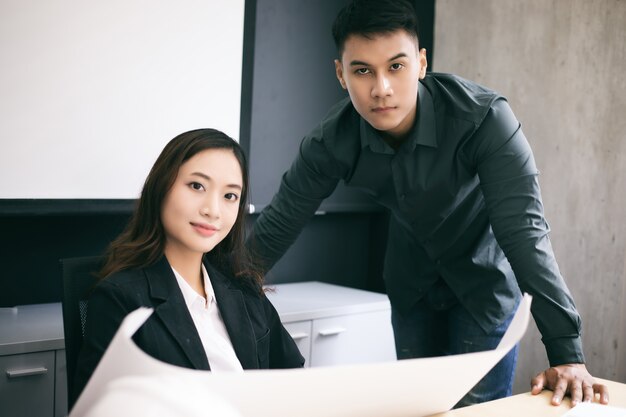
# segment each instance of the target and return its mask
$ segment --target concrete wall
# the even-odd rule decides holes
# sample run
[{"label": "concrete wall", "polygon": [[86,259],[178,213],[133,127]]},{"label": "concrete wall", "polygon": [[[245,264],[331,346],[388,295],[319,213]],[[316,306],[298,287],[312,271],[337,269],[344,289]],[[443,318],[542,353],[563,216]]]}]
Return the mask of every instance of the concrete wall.
[{"label": "concrete wall", "polygon": [[[552,229],[551,237],[561,270],[572,292],[583,319],[583,335],[588,368],[596,376],[626,382],[626,231],[626,0],[438,0],[436,4],[435,27],[435,71],[452,72],[494,88],[507,96],[533,148],[541,174],[540,178],[546,215]],[[535,324],[522,342],[515,392],[528,391],[530,378],[548,363]]]}]

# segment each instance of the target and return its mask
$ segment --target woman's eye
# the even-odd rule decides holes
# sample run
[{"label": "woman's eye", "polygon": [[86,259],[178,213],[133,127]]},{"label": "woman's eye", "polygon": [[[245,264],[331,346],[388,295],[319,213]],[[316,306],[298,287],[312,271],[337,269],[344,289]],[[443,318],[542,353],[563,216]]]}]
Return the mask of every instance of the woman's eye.
[{"label": "woman's eye", "polygon": [[390,68],[394,71],[400,70],[400,69],[404,67],[404,65],[400,63],[393,63]]},{"label": "woman's eye", "polygon": [[232,201],[237,201],[239,197],[237,194],[233,193],[227,193],[225,196],[226,199]]},{"label": "woman's eye", "polygon": [[188,185],[194,190],[195,190],[199,191],[204,190],[204,186],[200,183],[196,182],[192,182]]},{"label": "woman's eye", "polygon": [[359,68],[355,70],[355,73],[360,75],[364,75],[369,73],[370,72],[368,68]]}]

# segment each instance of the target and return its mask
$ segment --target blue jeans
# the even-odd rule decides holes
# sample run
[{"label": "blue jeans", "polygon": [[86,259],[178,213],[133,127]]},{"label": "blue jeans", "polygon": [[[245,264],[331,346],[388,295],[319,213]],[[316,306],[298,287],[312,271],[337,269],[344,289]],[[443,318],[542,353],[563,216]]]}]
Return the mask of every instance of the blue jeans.
[{"label": "blue jeans", "polygon": [[[405,359],[440,356],[481,351],[495,349],[512,320],[513,315],[487,335],[464,308],[452,297],[425,297],[406,315],[392,307],[392,322],[398,360]],[[453,407],[457,408],[505,397],[511,395],[518,352],[517,344],[503,359]]]}]

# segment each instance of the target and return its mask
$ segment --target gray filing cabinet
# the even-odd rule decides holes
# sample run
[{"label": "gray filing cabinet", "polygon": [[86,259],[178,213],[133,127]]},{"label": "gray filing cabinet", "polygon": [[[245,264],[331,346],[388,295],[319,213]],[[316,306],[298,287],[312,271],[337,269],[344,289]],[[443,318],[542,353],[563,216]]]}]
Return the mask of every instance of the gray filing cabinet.
[{"label": "gray filing cabinet", "polygon": [[390,314],[390,304],[387,295],[318,282],[301,282],[275,285],[274,291],[267,294],[277,310],[285,327],[295,340],[306,361],[305,366],[330,366],[334,365],[391,361],[396,360],[395,349]]},{"label": "gray filing cabinet", "polygon": [[[390,317],[390,305],[386,295],[317,282],[302,282],[275,285],[268,296],[276,308],[286,328],[293,337],[306,360],[306,366],[323,366],[396,360]],[[67,396],[65,355],[61,303],[32,305],[0,309],[0,417],[61,417],[67,415]]]},{"label": "gray filing cabinet", "polygon": [[65,373],[65,357],[61,303],[50,304],[30,305],[11,308],[0,308],[0,381],[0,417],[44,417],[49,416],[61,417],[67,414],[67,395]]}]

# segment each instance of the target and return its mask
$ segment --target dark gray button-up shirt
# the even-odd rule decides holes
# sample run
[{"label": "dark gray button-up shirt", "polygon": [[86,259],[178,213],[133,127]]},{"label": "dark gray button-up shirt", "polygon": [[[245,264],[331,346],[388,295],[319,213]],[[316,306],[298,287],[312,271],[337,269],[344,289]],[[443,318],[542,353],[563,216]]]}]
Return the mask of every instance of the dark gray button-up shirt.
[{"label": "dark gray button-up shirt", "polygon": [[432,73],[419,83],[417,122],[404,142],[394,151],[356,111],[348,98],[333,106],[325,118],[302,142],[299,154],[283,177],[279,191],[257,220],[254,231],[255,246],[270,265],[283,255],[324,199],[331,194],[340,180],[363,190],[392,212],[384,270],[387,292],[394,307],[404,310],[411,308],[438,279],[442,279],[485,331],[493,329],[513,312],[520,298],[520,289],[533,295],[532,313],[542,334],[551,365],[584,362],[580,336],[581,320],[559,271],[548,236],[549,227],[544,217],[534,157],[520,125],[505,99],[493,91],[453,75]]}]

